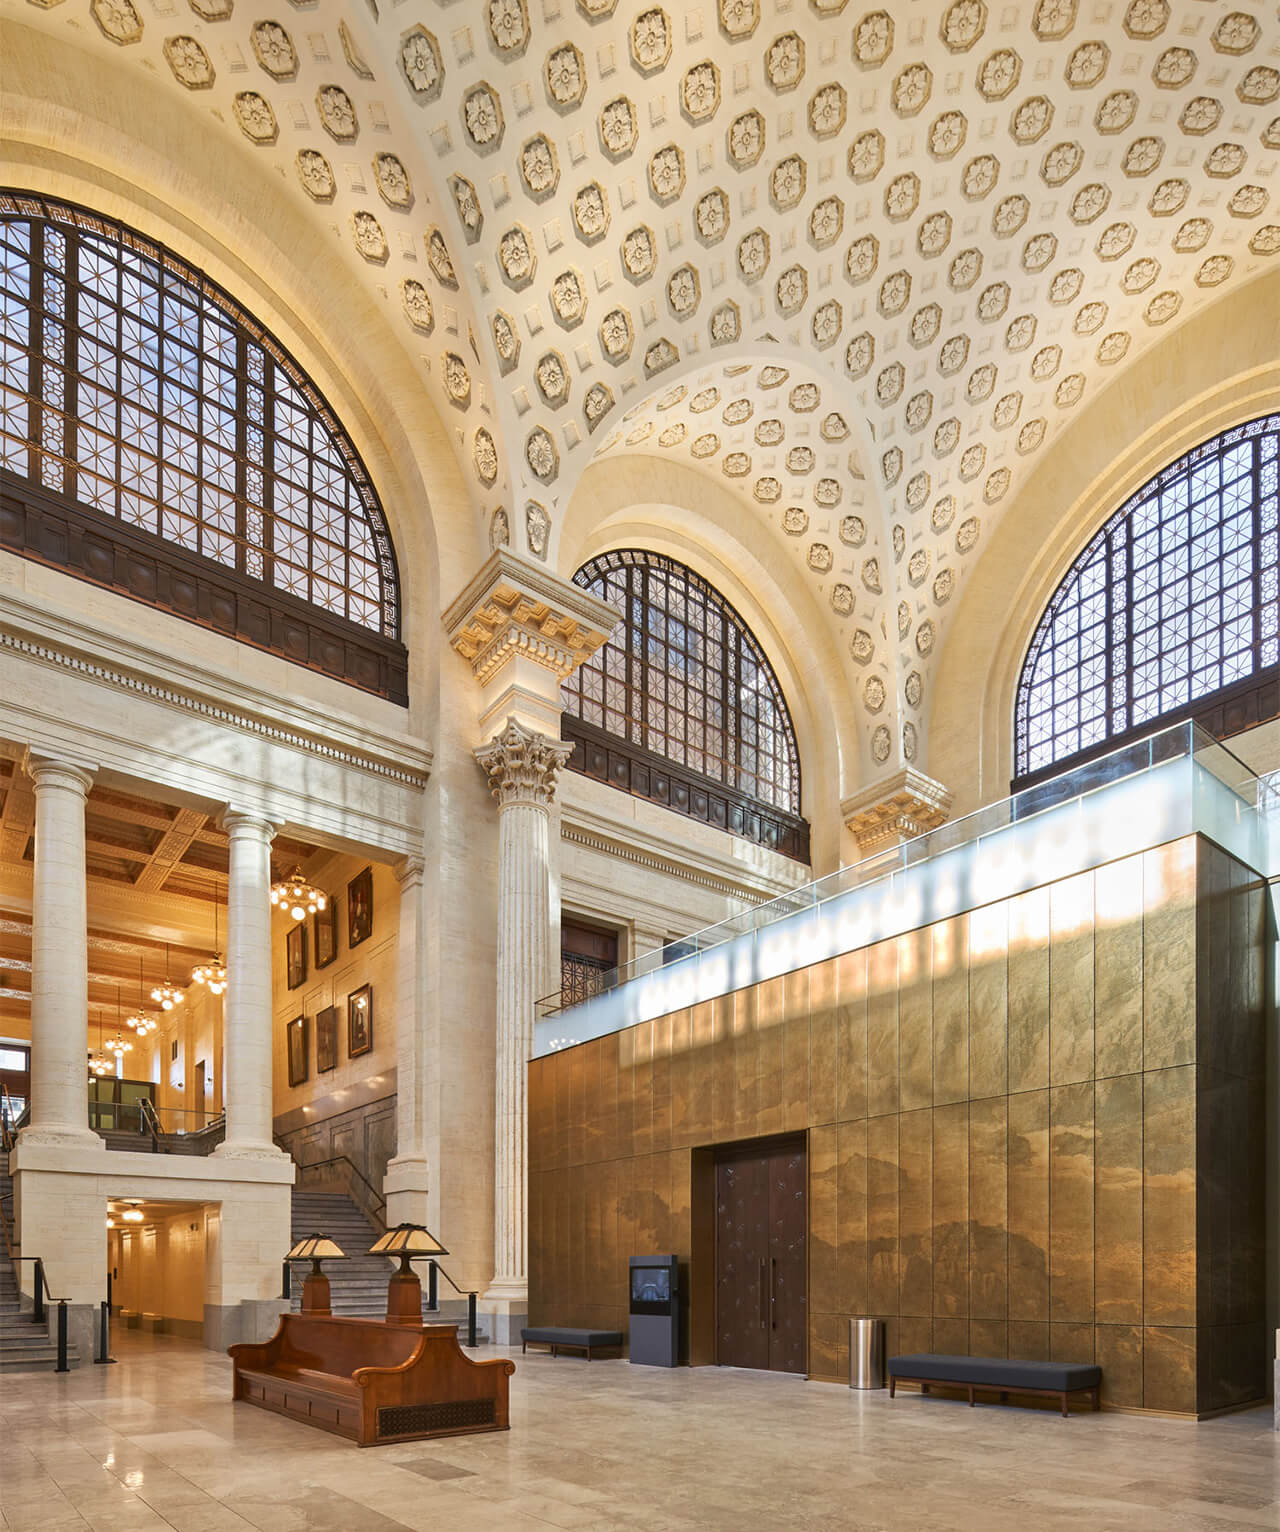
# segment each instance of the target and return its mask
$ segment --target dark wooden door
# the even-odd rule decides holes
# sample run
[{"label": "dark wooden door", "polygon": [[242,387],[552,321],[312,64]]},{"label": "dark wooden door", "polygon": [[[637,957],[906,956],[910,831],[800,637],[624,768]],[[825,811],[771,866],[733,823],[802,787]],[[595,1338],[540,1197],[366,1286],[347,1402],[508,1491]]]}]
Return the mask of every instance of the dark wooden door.
[{"label": "dark wooden door", "polygon": [[806,1155],[803,1141],[738,1146],[718,1158],[716,1180],[717,1362],[722,1365],[802,1373],[806,1370]]}]

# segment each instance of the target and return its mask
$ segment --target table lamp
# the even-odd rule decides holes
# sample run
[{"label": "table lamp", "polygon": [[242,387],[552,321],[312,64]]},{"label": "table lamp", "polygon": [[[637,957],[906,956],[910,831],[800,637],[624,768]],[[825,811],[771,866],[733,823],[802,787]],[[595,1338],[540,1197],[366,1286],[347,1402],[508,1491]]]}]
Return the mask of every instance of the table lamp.
[{"label": "table lamp", "polygon": [[448,1255],[448,1251],[425,1226],[403,1223],[389,1230],[375,1242],[368,1253],[400,1257],[400,1267],[388,1280],[387,1323],[422,1325],[421,1282],[409,1263],[416,1257]]},{"label": "table lamp", "polygon": [[303,1313],[318,1315],[331,1315],[329,1279],[322,1272],[320,1264],[321,1259],[346,1258],[346,1254],[334,1241],[324,1234],[314,1234],[297,1241],[285,1258],[290,1261],[311,1259],[313,1265],[304,1282],[301,1308]]}]

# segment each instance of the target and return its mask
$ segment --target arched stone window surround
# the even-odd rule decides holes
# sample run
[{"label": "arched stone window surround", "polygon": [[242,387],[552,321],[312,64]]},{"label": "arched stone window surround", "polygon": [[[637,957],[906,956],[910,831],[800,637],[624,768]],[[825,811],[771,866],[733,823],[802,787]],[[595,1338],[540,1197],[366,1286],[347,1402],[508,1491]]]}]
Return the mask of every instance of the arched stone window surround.
[{"label": "arched stone window surround", "polygon": [[563,732],[579,746],[568,766],[807,862],[809,825],[801,818],[801,778],[795,732],[778,677],[742,617],[711,583],[677,559],[645,550],[625,547],[597,555],[575,573],[575,581],[625,613],[612,639],[565,684]]},{"label": "arched stone window surround", "polygon": [[1272,414],[1227,429],[1180,456],[1144,484],[1105,522],[1074,561],[1039,619],[1022,667],[1014,706],[1014,787],[1028,785],[1074,761],[1103,753],[1166,723],[1193,717],[1221,736],[1280,712],[1280,415]]},{"label": "arched stone window surround", "polygon": [[407,702],[407,655],[401,642],[399,570],[383,510],[364,464],[324,397],[287,350],[226,291],[165,247],[110,217],[24,191],[5,190],[0,198],[0,545],[400,703]]}]

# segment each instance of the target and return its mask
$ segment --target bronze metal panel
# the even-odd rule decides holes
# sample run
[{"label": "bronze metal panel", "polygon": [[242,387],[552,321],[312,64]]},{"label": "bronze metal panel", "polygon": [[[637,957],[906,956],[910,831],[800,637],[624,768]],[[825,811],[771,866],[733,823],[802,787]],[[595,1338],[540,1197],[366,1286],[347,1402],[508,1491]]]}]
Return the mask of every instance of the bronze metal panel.
[{"label": "bronze metal panel", "polygon": [[1049,889],[1042,887],[1017,896],[1009,900],[1008,1004],[1009,1008],[1008,1050],[1008,1082],[1010,1092],[1028,1091],[1046,1086],[1049,1078],[1049,959],[1050,907]]},{"label": "bronze metal panel", "polygon": [[593,1303],[600,1302],[604,1294],[604,1272],[602,1249],[604,1235],[601,1166],[597,1161],[590,1161],[583,1166],[583,1192],[584,1206],[583,1217],[585,1248],[583,1301]]},{"label": "bronze metal panel", "polygon": [[855,1122],[842,1122],[837,1125],[837,1241],[838,1311],[850,1317],[869,1313],[868,1274],[868,1125],[865,1118]]},{"label": "bronze metal panel", "polygon": [[867,1033],[867,950],[863,949],[837,958],[837,1001],[836,1024],[837,1074],[837,1116],[842,1122],[865,1117],[868,1113]]},{"label": "bronze metal panel", "polygon": [[1050,1350],[1049,1359],[1053,1361],[1092,1365],[1095,1361],[1094,1325],[1088,1322],[1072,1323],[1050,1323]]},{"label": "bronze metal panel", "polygon": [[1191,1414],[1197,1411],[1197,1356],[1196,1331],[1192,1328],[1147,1325],[1143,1333],[1143,1408]]},{"label": "bronze metal panel", "polygon": [[915,1110],[932,1104],[933,1043],[932,1038],[932,927],[924,927],[898,936],[898,1038],[900,1110]]},{"label": "bronze metal panel", "polygon": [[837,1013],[838,973],[837,960],[831,959],[813,966],[810,971],[809,1054],[809,1087],[808,1120],[809,1124],[827,1124],[836,1122],[837,1072]]},{"label": "bronze metal panel", "polygon": [[911,1316],[904,1314],[897,1317],[897,1326],[898,1338],[896,1344],[891,1343],[886,1355],[897,1353],[910,1354],[933,1351],[933,1322],[930,1316]]},{"label": "bronze metal panel", "polygon": [[545,1167],[547,1159],[546,1140],[550,1120],[546,1105],[548,1064],[552,1056],[530,1060],[526,1079],[528,1124],[529,1168],[531,1177]]},{"label": "bronze metal panel", "polygon": [[969,1355],[990,1358],[1005,1358],[1009,1353],[1009,1327],[1007,1321],[1003,1320],[974,1318],[969,1321]]},{"label": "bronze metal panel", "polygon": [[673,1148],[690,1147],[695,1141],[691,1132],[691,1090],[692,1066],[691,1015],[687,1008],[671,1014],[670,1092],[671,1096],[671,1142]]},{"label": "bronze metal panel", "polygon": [[897,1314],[899,1310],[899,1234],[898,1211],[899,1155],[899,1118],[897,1113],[869,1119],[867,1155],[868,1217],[868,1312],[873,1315]]},{"label": "bronze metal panel", "polygon": [[1143,857],[1137,854],[1099,868],[1095,871],[1095,970],[1094,974],[1096,1075],[1101,1078],[1138,1072],[1143,1068]]},{"label": "bronze metal panel", "polygon": [[943,1355],[970,1355],[970,1324],[966,1318],[951,1318],[934,1316],[932,1325],[931,1350],[935,1353]]},{"label": "bronze metal panel", "polygon": [[1011,1320],[1008,1327],[1008,1355],[1011,1359],[1044,1361],[1049,1359],[1050,1341],[1048,1321]]},{"label": "bronze metal panel", "polygon": [[556,1053],[546,1058],[547,1071],[546,1078],[549,1116],[547,1124],[546,1161],[547,1169],[562,1169],[567,1162],[567,1104],[561,1097],[567,1089],[567,1068],[564,1053]]},{"label": "bronze metal panel", "polygon": [[634,1092],[634,1060],[636,1028],[628,1028],[618,1032],[617,1097],[617,1150],[620,1158],[630,1158],[636,1154],[636,1143],[633,1098]]},{"label": "bronze metal panel", "polygon": [[1049,1128],[1047,1091],[1033,1091],[1008,1097],[1008,1205],[1009,1321],[1049,1320],[1048,1256],[1049,1252]]},{"label": "bronze metal panel", "polygon": [[1217,846],[1202,840],[1198,846],[1196,873],[1196,977],[1198,1016],[1203,1021],[1198,1030],[1196,1060],[1201,1065],[1229,1071],[1233,1032],[1237,1029],[1229,1023],[1234,1017],[1232,1001],[1230,898],[1233,862]]},{"label": "bronze metal panel", "polygon": [[969,1055],[970,1093],[973,1099],[1004,1095],[1009,1088],[1007,1063],[1009,912],[1008,901],[1002,901],[971,912],[968,918],[969,942],[969,991],[970,1025]]},{"label": "bronze metal panel", "polygon": [[668,1202],[670,1250],[679,1254],[682,1260],[691,1259],[692,1241],[691,1165],[690,1152],[682,1149],[669,1151],[668,1156],[669,1196]]},{"label": "bronze metal panel", "polygon": [[598,1084],[601,1108],[601,1139],[600,1152],[603,1160],[615,1160],[619,1155],[618,1134],[618,1034],[612,1034],[601,1039],[601,1050],[598,1063]]},{"label": "bronze metal panel", "polygon": [[756,1133],[761,1136],[781,1132],[784,1122],[784,1034],[786,989],[783,977],[761,982],[757,987],[756,1025],[758,1073],[758,1101]]},{"label": "bronze metal panel", "polygon": [[583,1057],[583,1090],[584,1094],[583,1113],[584,1122],[583,1151],[583,1162],[589,1164],[596,1163],[601,1159],[602,1135],[602,1108],[599,1087],[599,1060],[604,1039],[594,1039],[580,1046]]},{"label": "bronze metal panel", "polygon": [[1094,1269],[1095,1313],[1099,1325],[1141,1325],[1143,1316],[1143,1087],[1141,1074],[1126,1074],[1098,1080],[1095,1087],[1096,1141],[1094,1202],[1095,1208],[1095,1246]]},{"label": "bronze metal panel", "polygon": [[655,1153],[669,1150],[671,1146],[671,1016],[665,1015],[652,1020],[652,1147]]},{"label": "bronze metal panel", "polygon": [[752,985],[735,993],[732,1019],[732,1036],[724,1045],[732,1049],[734,1073],[734,1106],[733,1129],[729,1136],[735,1139],[746,1139],[756,1136],[759,1113],[759,1050],[756,1021],[759,987]]},{"label": "bronze metal panel", "polygon": [[618,1256],[620,1261],[626,1262],[632,1254],[640,1253],[637,1196],[637,1169],[643,1162],[633,1157],[628,1157],[617,1162],[617,1200],[618,1213],[617,1224]]},{"label": "bronze metal panel", "polygon": [[1094,1071],[1094,888],[1092,871],[1055,882],[1050,888],[1050,950],[1049,973],[1050,1015],[1050,1084],[1059,1085],[1092,1079]]},{"label": "bronze metal panel", "polygon": [[1055,1323],[1092,1321],[1094,1310],[1094,1183],[1095,1179],[1093,1083],[1089,1081],[1050,1088],[1050,1320]]},{"label": "bronze metal panel", "polygon": [[710,1000],[694,1005],[691,1011],[691,1073],[689,1134],[695,1144],[709,1143],[714,1137],[714,1006]]},{"label": "bronze metal panel", "polygon": [[838,1213],[838,1153],[836,1128],[832,1125],[811,1128],[808,1135],[809,1308],[811,1315],[840,1313],[838,1269],[839,1220]]},{"label": "bronze metal panel", "polygon": [[1197,840],[1191,836],[1144,853],[1144,1068],[1150,1071],[1192,1063],[1195,1055],[1196,953],[1196,882]]},{"label": "bronze metal panel", "polygon": [[933,1280],[932,1312],[935,1319],[967,1317],[970,1311],[969,1102],[963,1101],[933,1108],[932,1172]]},{"label": "bronze metal panel", "polygon": [[544,1281],[548,1263],[543,1242],[548,1223],[543,1212],[543,1194],[549,1178],[531,1168],[528,1177],[528,1251],[529,1269],[528,1278],[529,1312],[533,1324],[544,1322],[539,1316],[544,1314]]},{"label": "bronze metal panel", "polygon": [[969,1214],[970,1314],[977,1321],[1006,1321],[1009,1306],[1008,1153],[1008,1099],[1001,1096],[971,1102],[969,1112]]},{"label": "bronze metal panel", "polygon": [[588,1296],[586,1273],[586,1222],[583,1168],[579,1163],[571,1166],[566,1174],[568,1192],[567,1207],[567,1261],[566,1290],[580,1303]]},{"label": "bronze metal panel", "polygon": [[1100,1324],[1095,1329],[1095,1361],[1102,1369],[1101,1399],[1104,1403],[1121,1407],[1140,1408],[1143,1403],[1143,1330],[1139,1324]]},{"label": "bronze metal panel", "polygon": [[652,1151],[653,1142],[653,1021],[648,1021],[633,1027],[632,1060],[632,1113],[634,1154],[646,1155]]},{"label": "bronze metal panel", "polygon": [[583,1163],[586,1137],[586,1056],[589,1045],[579,1045],[565,1051],[570,1074],[568,1104],[569,1118],[568,1157],[570,1166],[579,1166]]},{"label": "bronze metal panel", "polygon": [[600,1243],[599,1261],[602,1274],[598,1291],[600,1298],[614,1306],[629,1306],[629,1278],[627,1264],[630,1252],[624,1254],[619,1248],[619,1198],[620,1172],[617,1162],[603,1162],[599,1168],[598,1192],[601,1200]]},{"label": "bronze metal panel", "polygon": [[873,1116],[899,1110],[898,1015],[898,941],[889,940],[873,944],[867,951],[868,1063],[868,1111]]},{"label": "bronze metal panel", "polygon": [[737,1107],[733,1049],[733,1023],[736,995],[731,993],[714,999],[711,1003],[713,1024],[712,1059],[712,1076],[713,1140],[719,1142],[730,1140],[734,1137]]},{"label": "bronze metal panel", "polygon": [[1147,1072],[1144,1076],[1143,1165],[1144,1298],[1143,1319],[1148,1326],[1176,1327],[1196,1324],[1197,1201],[1196,1196],[1196,1070],[1191,1066]]},{"label": "bronze metal panel", "polygon": [[636,1246],[627,1255],[666,1250],[666,1205],[669,1188],[669,1172],[667,1178],[667,1187],[663,1186],[663,1173],[666,1169],[666,1156],[646,1155],[637,1157],[635,1165]]},{"label": "bronze metal panel", "polygon": [[970,1040],[968,940],[969,916],[960,914],[932,925],[932,1002],[933,1022],[932,1099],[935,1106],[969,1099]]},{"label": "bronze metal panel", "polygon": [[932,1170],[933,1156],[932,1131],[933,1109],[923,1108],[917,1111],[901,1113],[899,1120],[899,1174],[900,1314],[914,1316],[932,1314],[933,1256]]},{"label": "bronze metal panel", "polygon": [[834,1314],[813,1312],[811,1308],[809,1319],[808,1342],[808,1374],[813,1379],[834,1380],[840,1378],[839,1365],[839,1334],[843,1318]]},{"label": "bronze metal panel", "polygon": [[715,1317],[716,1271],[716,1170],[714,1150],[695,1147],[690,1152],[689,1172],[691,1192],[689,1280],[689,1361],[694,1366],[714,1364],[716,1353]]},{"label": "bronze metal panel", "polygon": [[803,1131],[809,1124],[810,1061],[811,1033],[809,1017],[805,1014],[789,1015],[784,1025],[783,1126],[786,1131]]}]

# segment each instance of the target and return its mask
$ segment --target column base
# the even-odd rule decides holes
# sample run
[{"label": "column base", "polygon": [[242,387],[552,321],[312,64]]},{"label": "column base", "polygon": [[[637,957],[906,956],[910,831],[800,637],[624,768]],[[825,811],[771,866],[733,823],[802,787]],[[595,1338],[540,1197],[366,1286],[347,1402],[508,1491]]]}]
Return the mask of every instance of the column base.
[{"label": "column base", "polygon": [[[527,1294],[517,1299],[492,1299],[490,1290],[477,1301],[478,1314],[482,1315],[491,1340],[494,1344],[502,1346],[514,1346],[521,1342],[521,1330],[529,1324]],[[460,1336],[464,1331],[465,1319],[460,1325]]]},{"label": "column base", "polygon": [[386,1223],[389,1228],[401,1223],[413,1223],[428,1227],[429,1191],[429,1169],[425,1156],[394,1157],[389,1163],[384,1177],[383,1192],[386,1202]]},{"label": "column base", "polygon": [[100,1152],[105,1149],[104,1141],[91,1129],[70,1124],[52,1124],[48,1125],[29,1125],[18,1135],[18,1144],[30,1146],[48,1146],[60,1149],[87,1149]]},{"label": "column base", "polygon": [[236,1303],[222,1305],[204,1304],[203,1309],[203,1343],[206,1349],[223,1353],[230,1345],[244,1342],[262,1343],[272,1337],[279,1325],[280,1316],[290,1311],[289,1299],[272,1299],[260,1300],[246,1299]]},{"label": "column base", "polygon": [[225,1141],[214,1149],[210,1158],[225,1160],[241,1160],[270,1161],[274,1162],[291,1161],[291,1157],[271,1141]]}]

